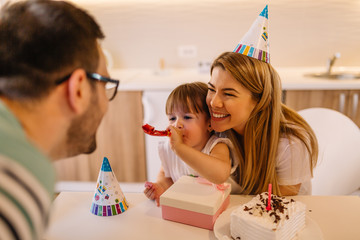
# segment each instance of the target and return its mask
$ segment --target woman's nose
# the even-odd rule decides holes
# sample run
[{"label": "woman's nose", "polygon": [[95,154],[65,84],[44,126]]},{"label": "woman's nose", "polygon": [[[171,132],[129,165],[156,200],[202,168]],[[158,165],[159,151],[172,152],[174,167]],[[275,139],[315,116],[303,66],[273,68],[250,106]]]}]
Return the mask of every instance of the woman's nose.
[{"label": "woman's nose", "polygon": [[211,99],[210,100],[210,104],[212,108],[221,108],[223,105],[223,103],[221,99],[218,95],[219,94],[213,94]]}]

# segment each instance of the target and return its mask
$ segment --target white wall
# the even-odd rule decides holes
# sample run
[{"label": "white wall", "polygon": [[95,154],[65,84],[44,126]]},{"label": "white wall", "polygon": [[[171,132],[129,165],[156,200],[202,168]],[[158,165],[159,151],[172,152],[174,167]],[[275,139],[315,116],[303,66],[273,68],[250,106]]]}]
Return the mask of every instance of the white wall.
[{"label": "white wall", "polygon": [[[91,12],[102,26],[107,38],[102,45],[111,52],[114,58],[114,67],[118,68],[137,67],[147,67],[156,68],[161,58],[165,59],[165,67],[195,67],[200,60],[211,61],[218,55],[224,51],[232,51],[235,46],[267,3],[269,4],[269,30],[271,62],[275,66],[325,66],[327,58],[336,52],[341,52],[341,57],[335,65],[352,66],[360,66],[360,0],[274,0],[270,1],[254,0],[135,0],[102,1],[74,0]],[[195,45],[197,49],[197,57],[188,59],[179,58],[177,52],[178,45]]]}]

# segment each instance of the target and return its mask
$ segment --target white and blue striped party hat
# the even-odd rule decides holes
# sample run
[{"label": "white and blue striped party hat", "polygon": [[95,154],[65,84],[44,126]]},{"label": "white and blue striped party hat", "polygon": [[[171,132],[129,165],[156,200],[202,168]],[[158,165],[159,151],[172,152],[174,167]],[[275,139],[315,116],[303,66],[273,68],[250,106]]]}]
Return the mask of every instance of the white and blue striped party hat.
[{"label": "white and blue striped party hat", "polygon": [[233,52],[236,52],[247,56],[252,57],[267,63],[270,63],[269,45],[268,26],[268,4],[259,15],[248,31],[245,35],[240,41],[237,45]]},{"label": "white and blue striped party hat", "polygon": [[100,216],[110,216],[117,215],[127,210],[128,206],[127,202],[114,173],[113,172],[108,159],[105,156],[100,170],[94,195],[91,208],[91,212],[95,215]]}]

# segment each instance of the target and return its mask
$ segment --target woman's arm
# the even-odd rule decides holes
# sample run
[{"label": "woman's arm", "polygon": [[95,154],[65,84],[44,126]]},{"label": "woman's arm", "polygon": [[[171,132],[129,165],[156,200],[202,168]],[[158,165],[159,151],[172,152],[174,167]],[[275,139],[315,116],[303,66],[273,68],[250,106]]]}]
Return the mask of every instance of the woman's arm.
[{"label": "woman's arm", "polygon": [[222,143],[218,143],[211,151],[210,155],[208,155],[188,146],[184,144],[179,145],[174,150],[178,156],[192,168],[196,171],[203,177],[216,184],[220,184],[226,181],[230,175],[231,165],[229,155],[229,150],[226,144]]},{"label": "woman's arm", "polygon": [[195,149],[184,144],[180,135],[173,133],[177,130],[171,126],[172,132],[170,141],[171,147],[180,158],[188,165],[193,169],[198,172],[201,176],[216,184],[220,184],[226,181],[230,175],[231,167],[230,155],[228,146],[224,143],[219,143],[211,150],[210,155],[201,152]]},{"label": "woman's arm", "polygon": [[282,196],[293,196],[298,194],[301,186],[301,182],[300,184],[294,185],[281,185],[279,186],[280,190]]}]

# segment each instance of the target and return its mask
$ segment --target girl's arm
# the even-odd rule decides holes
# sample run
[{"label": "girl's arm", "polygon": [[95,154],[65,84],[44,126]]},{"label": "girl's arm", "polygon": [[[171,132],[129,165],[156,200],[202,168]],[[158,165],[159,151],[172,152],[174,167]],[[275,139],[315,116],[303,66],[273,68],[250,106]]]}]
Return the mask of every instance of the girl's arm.
[{"label": "girl's arm", "polygon": [[163,169],[162,166],[157,177],[157,184],[161,185],[163,189],[167,190],[170,186],[174,183],[170,177],[165,177],[165,174]]},{"label": "girl's arm", "polygon": [[201,152],[183,143],[181,135],[177,131],[174,127],[170,127],[171,131],[171,136],[170,143],[173,150],[180,158],[203,177],[212,182],[216,184],[220,184],[226,181],[230,175],[231,167],[230,155],[228,147],[225,143],[219,143],[214,147],[209,155]]},{"label": "girl's arm", "polygon": [[161,168],[158,175],[156,183],[148,182],[145,183],[145,188],[144,193],[146,196],[147,197],[152,200],[155,200],[157,206],[160,206],[159,200],[161,195],[173,184],[173,182],[171,178],[167,178],[164,173],[163,168]]}]

